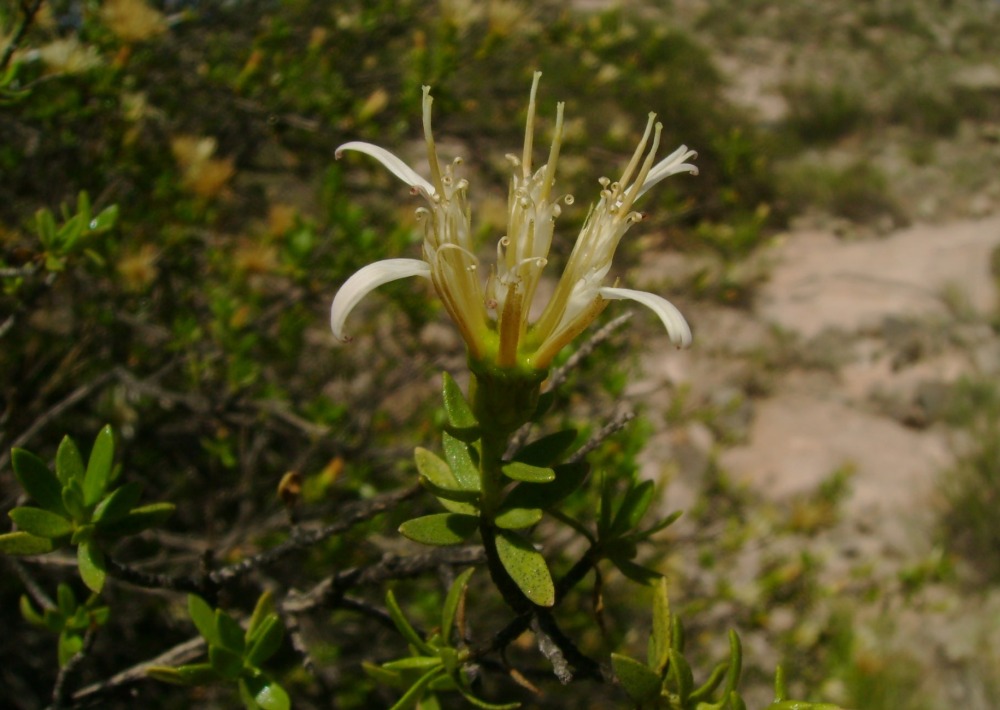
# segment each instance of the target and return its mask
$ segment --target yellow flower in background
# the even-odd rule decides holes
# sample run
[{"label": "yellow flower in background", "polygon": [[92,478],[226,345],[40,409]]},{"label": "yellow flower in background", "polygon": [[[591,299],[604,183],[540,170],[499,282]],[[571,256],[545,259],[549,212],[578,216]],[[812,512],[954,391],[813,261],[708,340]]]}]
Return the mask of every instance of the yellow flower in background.
[{"label": "yellow flower in background", "polygon": [[140,42],[160,34],[166,30],[167,26],[164,15],[141,0],[104,0],[101,6],[100,14],[103,22],[110,30],[124,42]]},{"label": "yellow flower in background", "polygon": [[650,308],[660,317],[672,341],[681,348],[690,344],[692,334],[684,318],[670,302],[655,294],[603,285],[617,247],[627,230],[643,218],[633,207],[636,201],[663,178],[682,172],[698,173],[696,167],[686,161],[696,154],[682,146],[657,163],[655,159],[662,127],[650,113],[645,133],[619,180],[602,179],[599,199],[591,209],[556,288],[537,321],[529,323],[529,314],[548,256],[561,206],[572,203],[572,196],[553,193],[563,131],[563,103],[558,103],[555,129],[546,164],[532,169],[535,100],[540,73],[535,74],[531,91],[522,157],[508,156],[513,166],[508,202],[507,232],[497,243],[497,262],[484,275],[472,241],[471,214],[467,199],[468,181],[455,175],[461,159],[441,167],[431,129],[431,99],[429,87],[424,87],[423,122],[431,179],[425,179],[395,155],[371,143],[347,142],[336,151],[338,159],[344,151],[357,151],[375,158],[428,202],[417,210],[424,234],[422,259],[388,259],[368,265],[350,277],[336,294],[331,309],[331,327],[336,338],[346,342],[345,325],[349,313],[368,293],[385,283],[410,276],[428,277],[466,342],[471,360],[500,367],[539,371],[547,369],[558,352],[586,328],[610,300],[632,299]]},{"label": "yellow flower in background", "polygon": [[235,166],[232,158],[218,159],[213,157],[218,144],[214,138],[182,135],[174,137],[171,141],[171,149],[175,160],[182,172],[182,184],[186,189],[203,198],[211,198],[220,193],[235,172]]}]

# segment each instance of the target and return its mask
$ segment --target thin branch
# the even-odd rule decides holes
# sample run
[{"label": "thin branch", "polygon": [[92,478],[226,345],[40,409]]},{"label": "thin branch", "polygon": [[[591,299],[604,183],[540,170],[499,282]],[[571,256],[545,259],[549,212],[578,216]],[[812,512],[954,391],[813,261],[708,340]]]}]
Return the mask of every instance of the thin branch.
[{"label": "thin branch", "polygon": [[42,4],[44,0],[32,0],[29,2],[21,2],[22,20],[8,43],[0,60],[0,71],[5,70],[9,64],[16,50],[25,36]]},{"label": "thin branch", "polygon": [[587,442],[568,459],[568,463],[574,463],[580,461],[608,438],[624,428],[630,422],[634,419],[636,415],[634,411],[627,409],[614,413],[610,421],[590,438]]},{"label": "thin branch", "polygon": [[442,547],[430,552],[407,556],[385,555],[377,564],[346,569],[328,577],[306,592],[300,593],[293,591],[287,596],[282,605],[283,611],[290,614],[300,614],[335,601],[340,604],[344,593],[353,587],[374,585],[388,580],[415,576],[444,565],[458,566],[482,564],[486,559],[482,546]]},{"label": "thin branch", "polygon": [[69,678],[85,657],[93,645],[97,630],[92,626],[86,630],[81,649],[68,660],[59,670],[53,687],[51,705],[52,710],[59,710],[65,706],[67,683]]}]

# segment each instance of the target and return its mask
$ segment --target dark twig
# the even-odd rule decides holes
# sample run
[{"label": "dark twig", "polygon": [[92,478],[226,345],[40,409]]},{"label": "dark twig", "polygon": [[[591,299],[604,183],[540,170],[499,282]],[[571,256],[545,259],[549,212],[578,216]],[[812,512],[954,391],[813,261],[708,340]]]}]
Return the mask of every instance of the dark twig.
[{"label": "dark twig", "polygon": [[95,637],[95,628],[91,627],[86,631],[81,649],[68,660],[65,664],[61,666],[56,678],[53,688],[51,706],[52,710],[59,710],[65,706],[67,681],[71,675],[83,660],[93,645]]},{"label": "dark twig", "polygon": [[340,604],[345,592],[353,587],[374,585],[388,580],[415,576],[433,570],[442,565],[460,566],[481,564],[486,560],[481,546],[443,547],[429,552],[408,556],[386,555],[376,564],[343,570],[325,579],[305,593],[291,592],[282,605],[283,611],[290,614],[300,614],[321,606],[332,603]]},{"label": "dark twig", "polygon": [[9,64],[14,54],[30,27],[44,0],[32,0],[29,2],[26,1],[21,3],[22,18],[21,21],[7,45],[0,60],[0,71],[5,70]]},{"label": "dark twig", "polygon": [[196,577],[191,575],[174,575],[146,572],[118,562],[109,557],[106,558],[107,571],[112,577],[135,586],[150,589],[161,589],[198,594],[205,594],[207,585]]},{"label": "dark twig", "polygon": [[541,653],[549,660],[553,667],[553,671],[560,683],[566,685],[573,681],[573,675],[568,663],[561,649],[542,629],[537,616],[531,622],[531,627],[535,634],[538,647]]}]

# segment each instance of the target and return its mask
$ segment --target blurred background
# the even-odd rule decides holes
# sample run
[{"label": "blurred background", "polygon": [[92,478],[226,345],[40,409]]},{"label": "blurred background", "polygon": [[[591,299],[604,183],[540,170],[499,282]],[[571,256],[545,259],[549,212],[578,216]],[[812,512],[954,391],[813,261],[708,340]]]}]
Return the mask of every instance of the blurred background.
[{"label": "blurred background", "polygon": [[[165,532],[129,542],[115,554],[152,570],[194,570],[208,552],[221,564],[274,544],[288,534],[277,483],[287,470],[304,476],[303,518],[330,520],[341,504],[412,484],[412,447],[437,445],[439,371],[464,369],[463,344],[426,286],[406,282],[382,288],[351,317],[354,344],[339,348],[327,328],[329,301],[348,274],[375,259],[419,254],[414,197],[374,161],[333,155],[346,140],[368,140],[421,167],[420,86],[433,86],[435,134],[444,159],[460,156],[472,186],[473,224],[488,258],[505,227],[507,153],[520,153],[531,72],[542,70],[536,160],[543,160],[558,100],[567,102],[559,188],[577,199],[558,224],[552,267],[564,259],[603,177],[621,171],[653,110],[664,124],[665,152],[682,143],[698,151],[699,177],[675,176],[644,198],[648,219],[630,231],[615,260],[623,285],[657,291],[676,302],[695,330],[695,347],[679,354],[646,312],[597,349],[563,389],[565,416],[585,436],[623,407],[638,410],[639,419],[594,454],[594,465],[616,476],[657,480],[664,510],[686,510],[646,562],[668,573],[674,610],[689,623],[689,648],[705,672],[725,650],[725,629],[737,628],[744,639],[749,707],[767,704],[774,665],[784,663],[795,695],[865,710],[1000,706],[1000,337],[996,286],[1000,268],[1000,5],[992,0],[557,2],[234,0],[11,0],[0,5],[0,203],[0,501],[5,512],[19,500],[8,451],[18,445],[50,459],[64,433],[86,447],[106,421],[116,428],[125,475],[144,482],[146,498],[179,504]],[[306,675],[290,647],[278,658],[284,683],[302,707],[373,707],[392,703],[357,672],[359,661],[391,659],[398,638],[335,609],[307,628],[321,678]],[[26,624],[16,609],[27,578],[49,589],[70,577],[58,559],[45,565],[0,563],[1,706],[44,706],[55,676],[55,638]],[[114,613],[77,682],[97,681],[192,635],[179,599],[112,585],[105,594]],[[308,586],[334,570],[404,547],[394,527],[429,503],[420,499],[268,573],[284,585]],[[590,651],[644,653],[650,598],[608,573],[602,626],[581,599],[568,627]],[[499,679],[494,690],[542,707],[607,707],[617,695],[583,684],[533,695]],[[226,691],[186,691],[147,683],[135,690],[150,707],[232,707]],[[441,587],[432,579],[406,582],[398,592],[418,614],[439,604]]]}]

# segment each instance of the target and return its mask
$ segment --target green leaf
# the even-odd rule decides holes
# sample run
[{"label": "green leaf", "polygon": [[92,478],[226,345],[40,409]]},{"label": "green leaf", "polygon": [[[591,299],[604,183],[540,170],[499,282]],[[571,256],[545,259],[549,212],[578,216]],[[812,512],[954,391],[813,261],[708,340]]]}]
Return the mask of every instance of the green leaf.
[{"label": "green leaf", "polygon": [[52,539],[56,539],[70,535],[73,531],[73,523],[65,517],[41,508],[29,507],[18,507],[9,511],[8,515],[21,530],[33,536]]},{"label": "green leaf", "polygon": [[78,544],[78,566],[81,577],[87,587],[96,593],[100,593],[104,585],[106,574],[104,553],[99,547],[90,542]]},{"label": "green leaf", "polygon": [[496,543],[498,555],[504,568],[527,598],[539,606],[550,607],[555,603],[555,589],[548,567],[542,555],[533,548],[528,540],[516,533],[502,529],[497,531]]},{"label": "green leaf", "polygon": [[429,545],[452,545],[459,544],[475,533],[478,528],[479,519],[475,516],[450,513],[443,513],[425,516],[404,522],[399,528],[399,532],[409,539]]},{"label": "green leaf", "polygon": [[429,450],[417,446],[414,452],[414,459],[419,473],[441,489],[456,489],[460,488],[457,480],[448,464]]},{"label": "green leaf", "polygon": [[533,526],[541,520],[543,514],[541,509],[535,508],[528,508],[510,507],[503,505],[493,521],[496,526],[500,528],[511,530],[521,529]]},{"label": "green leaf", "polygon": [[435,496],[440,504],[449,512],[468,516],[479,517],[479,512],[478,502],[481,495],[477,492],[449,489],[443,489],[433,484],[426,477],[420,477],[419,481],[421,485]]},{"label": "green leaf", "polygon": [[291,706],[290,698],[282,686],[272,679],[261,673],[255,674],[245,674],[240,679],[241,693],[246,692],[261,710],[288,710]]},{"label": "green leaf", "polygon": [[73,533],[70,539],[70,543],[73,545],[77,545],[81,543],[88,542],[92,539],[95,531],[94,525],[90,524],[86,524],[76,528]]},{"label": "green leaf", "polygon": [[209,604],[199,596],[192,594],[188,594],[188,614],[199,632],[210,645],[222,645],[221,639],[216,624],[215,612]]},{"label": "green leaf", "polygon": [[389,614],[393,622],[397,629],[404,638],[421,652],[427,655],[434,655],[434,651],[419,635],[406,618],[396,600],[392,590],[388,590],[386,594],[386,603]]},{"label": "green leaf", "polygon": [[151,666],[146,668],[146,674],[154,679],[180,685],[198,685],[207,684],[217,681],[219,677],[211,665],[207,663],[181,665],[176,668],[165,666]]},{"label": "green leaf", "polygon": [[556,477],[555,471],[551,468],[536,466],[516,461],[501,466],[502,473],[513,480],[534,483],[548,483],[554,481]]},{"label": "green leaf", "polygon": [[577,431],[573,429],[565,429],[540,438],[528,444],[518,451],[513,460],[536,466],[552,466],[577,438]]},{"label": "green leaf", "polygon": [[108,482],[111,477],[114,452],[114,435],[110,425],[105,425],[97,435],[89,458],[83,484],[83,502],[85,506],[91,506],[97,503],[104,493]]},{"label": "green leaf", "polygon": [[611,528],[611,536],[618,536],[638,526],[649,507],[652,501],[655,492],[653,482],[648,480],[630,488],[615,516]]},{"label": "green leaf", "polygon": [[214,645],[210,645],[209,650],[209,661],[214,671],[219,675],[227,679],[232,680],[236,679],[240,674],[243,668],[243,660],[241,655],[233,652],[223,647]]},{"label": "green leaf", "polygon": [[215,625],[219,635],[220,645],[224,648],[237,654],[242,655],[246,647],[244,637],[244,633],[242,628],[237,621],[220,609],[215,609]]},{"label": "green leaf", "polygon": [[647,666],[629,657],[612,652],[611,657],[613,670],[625,691],[634,702],[641,704],[652,700],[659,695],[662,682],[660,676]]},{"label": "green leaf", "polygon": [[58,641],[58,658],[60,666],[64,666],[78,653],[83,650],[83,638],[75,632],[64,632],[60,634]]},{"label": "green leaf", "polygon": [[383,663],[382,667],[387,670],[394,671],[423,670],[437,667],[442,665],[442,661],[440,657],[436,656],[414,656]]},{"label": "green leaf", "polygon": [[116,522],[124,518],[133,508],[141,496],[142,486],[136,482],[129,482],[117,488],[103,499],[95,509],[92,519],[96,524],[108,524]]},{"label": "green leaf", "polygon": [[522,483],[509,493],[505,501],[506,506],[523,508],[540,508],[544,510],[550,508],[576,490],[584,481],[589,471],[589,465],[585,461],[575,463],[558,465],[554,469],[556,476],[555,481],[545,484]]},{"label": "green leaf", "polygon": [[713,670],[704,684],[690,694],[688,699],[690,705],[696,706],[700,702],[707,702],[724,677],[728,668],[728,663],[719,663]]},{"label": "green leaf", "polygon": [[275,613],[273,596],[268,590],[262,593],[257,602],[248,623],[245,638],[248,645],[254,642],[259,632],[260,627],[265,620]]},{"label": "green leaf", "polygon": [[475,696],[473,694],[459,686],[457,690],[470,704],[483,710],[515,710],[521,707],[521,704],[517,702],[502,704],[495,704],[486,702]]},{"label": "green leaf", "polygon": [[59,610],[64,616],[69,617],[75,613],[77,606],[76,600],[72,590],[66,583],[60,583],[57,588],[57,605]]},{"label": "green leaf", "polygon": [[62,501],[62,485],[58,479],[41,459],[28,451],[14,447],[11,451],[11,463],[18,480],[28,495],[41,507],[51,512],[61,515],[65,515],[66,511]]},{"label": "green leaf", "polygon": [[683,655],[675,649],[670,649],[669,674],[674,680],[676,692],[681,701],[682,705],[687,705],[690,694],[693,688],[693,674],[689,665]]},{"label": "green leaf", "polygon": [[77,214],[66,221],[59,229],[57,233],[56,239],[62,252],[69,252],[78,240],[86,225],[85,215],[81,214]]},{"label": "green leaf", "polygon": [[450,374],[444,372],[442,376],[443,392],[443,400],[448,423],[452,435],[464,441],[472,441],[478,438],[478,423],[467,400],[459,387]]},{"label": "green leaf", "polygon": [[37,626],[45,626],[45,621],[41,614],[35,609],[31,601],[27,595],[21,595],[19,602],[19,607],[23,618],[30,623]]},{"label": "green leaf", "polygon": [[436,677],[444,672],[444,668],[439,666],[430,670],[418,679],[389,710],[402,710],[413,707],[414,703],[420,698],[424,690]]},{"label": "green leaf", "polygon": [[406,686],[403,682],[403,677],[400,673],[386,670],[368,661],[362,661],[362,671],[378,684],[400,689],[404,689]]},{"label": "green leaf", "polygon": [[246,654],[246,659],[252,666],[259,666],[274,654],[281,646],[284,636],[284,628],[276,614],[268,615],[258,628],[258,633],[252,642]]},{"label": "green leaf", "polygon": [[646,539],[666,528],[678,520],[682,516],[683,511],[678,510],[659,520],[652,526],[644,531],[638,532],[633,535],[633,539],[638,542]]},{"label": "green leaf", "polygon": [[736,692],[738,688],[741,674],[742,660],[742,650],[740,640],[735,631],[730,630],[729,634],[730,650],[730,655],[729,666],[726,673],[723,697],[727,698]]},{"label": "green leaf", "polygon": [[81,455],[73,440],[65,436],[59,446],[56,456],[56,472],[59,480],[65,486],[71,481],[76,481],[82,485],[84,479],[85,471]]},{"label": "green leaf", "polygon": [[112,228],[116,224],[119,213],[118,205],[110,205],[93,218],[88,225],[88,230],[96,234]]},{"label": "green leaf", "polygon": [[48,249],[55,245],[55,241],[57,232],[54,216],[50,210],[43,208],[36,211],[36,231],[43,246]]},{"label": "green leaf", "polygon": [[441,635],[445,645],[449,643],[452,628],[459,607],[466,593],[469,580],[476,569],[471,567],[459,574],[451,586],[442,607],[441,628]]},{"label": "green leaf", "polygon": [[671,642],[671,617],[666,577],[660,577],[655,585],[653,605],[651,642],[649,649],[649,666],[659,673],[665,668],[670,658]]},{"label": "green leaf", "polygon": [[660,573],[641,566],[629,560],[619,556],[611,556],[611,561],[626,577],[635,582],[644,585],[648,585],[654,582],[662,576]]},{"label": "green leaf", "polygon": [[76,480],[72,480],[63,487],[62,494],[63,503],[67,511],[73,519],[80,521],[86,521],[89,517],[88,512],[83,502],[82,488]]},{"label": "green leaf", "polygon": [[147,529],[161,525],[171,516],[176,507],[173,503],[160,502],[134,508],[131,512],[119,520],[112,523],[105,523],[100,526],[102,535],[114,537],[122,537],[135,534]]},{"label": "green leaf", "polygon": [[479,491],[481,487],[479,468],[472,455],[474,451],[469,444],[444,432],[442,436],[443,450],[450,469],[462,489]]},{"label": "green leaf", "polygon": [[50,552],[55,548],[54,542],[48,538],[35,536],[23,531],[0,534],[0,554],[19,556],[35,555]]}]

